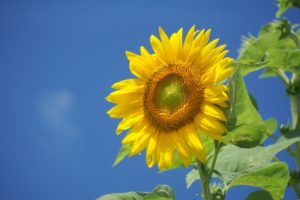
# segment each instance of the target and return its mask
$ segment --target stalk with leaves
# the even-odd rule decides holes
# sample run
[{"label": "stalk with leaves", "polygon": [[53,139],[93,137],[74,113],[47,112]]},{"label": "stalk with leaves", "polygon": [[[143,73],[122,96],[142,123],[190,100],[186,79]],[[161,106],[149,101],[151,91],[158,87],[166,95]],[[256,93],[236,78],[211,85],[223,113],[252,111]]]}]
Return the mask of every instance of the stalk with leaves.
[{"label": "stalk with leaves", "polygon": [[[187,137],[185,143],[165,141],[177,151],[173,154],[169,152],[168,156],[159,153],[151,155],[146,154],[148,166],[152,166],[157,162],[160,169],[165,170],[175,169],[179,167],[193,167],[186,177],[187,188],[191,186],[196,180],[201,182],[201,197],[205,200],[222,200],[226,198],[226,192],[233,187],[244,185],[261,188],[244,198],[250,200],[283,200],[286,187],[292,187],[300,200],[300,54],[300,29],[281,16],[291,7],[300,8],[300,0],[279,0],[277,3],[279,8],[274,21],[262,26],[257,36],[251,35],[242,38],[242,44],[238,58],[228,67],[235,70],[225,84],[228,91],[229,107],[220,105],[214,110],[219,114],[218,119],[222,119],[224,111],[226,118],[219,127],[226,127],[226,134],[221,137],[217,136],[220,132],[212,134],[205,134],[201,128],[203,124],[199,122],[197,130],[185,129],[185,131],[196,131],[196,136],[194,133]],[[274,117],[263,121],[258,110],[255,98],[248,93],[243,77],[258,70],[263,70],[260,78],[276,77],[282,80],[291,104],[291,123],[286,123],[279,125],[280,137],[273,135],[277,128],[277,121]],[[181,78],[186,76],[187,72],[181,71],[187,63],[172,64],[155,73],[145,87],[149,89],[146,94],[152,94],[150,89],[155,82],[154,88],[161,88],[153,96],[166,110],[176,109],[185,102],[188,94],[182,85]],[[99,200],[119,199],[154,200],[174,200],[174,194],[171,188],[165,185],[159,185],[150,192],[135,192],[108,194],[99,198]],[[142,150],[143,144],[138,140],[132,145],[126,141],[133,141],[134,135],[133,133],[122,145],[114,164],[118,164],[127,156],[138,153]],[[282,151],[287,151],[295,161],[297,166],[295,170],[290,169],[284,161],[279,160],[275,155]],[[162,122],[153,122],[158,124],[159,129],[172,135],[174,128],[182,128],[180,123],[161,125],[166,119],[158,115]],[[191,28],[184,43],[183,52],[191,46],[194,37],[198,32]],[[133,56],[142,64],[142,57],[154,57],[141,47],[141,57],[128,53],[129,61]],[[160,55],[159,50],[159,44],[154,37],[150,39],[156,54]],[[169,37],[160,29],[162,40],[171,49],[173,44],[168,45]],[[182,30],[170,36],[170,41],[175,43],[178,37],[182,35]],[[139,123],[139,120],[124,121],[122,125],[129,129],[129,124]],[[158,80],[168,70],[172,71],[170,78]],[[191,59],[200,50],[195,48],[193,53],[185,59]],[[265,146],[264,142],[268,138],[273,140],[273,144]],[[109,96],[108,100],[114,102],[122,101],[117,97],[113,101],[113,96]],[[144,96],[143,102],[149,104],[154,103]],[[125,83],[113,86],[118,89],[125,87]],[[179,46],[175,52],[176,56],[181,54]],[[136,71],[137,76],[146,76],[140,71]],[[220,70],[228,76],[230,72],[225,69]],[[199,33],[205,38],[208,33],[203,31]],[[177,43],[181,46],[182,42],[179,38]],[[190,146],[190,148],[184,149],[183,145]],[[149,111],[151,117],[157,117]],[[153,148],[151,152],[159,152]],[[201,143],[197,142],[199,136]],[[138,86],[138,81],[133,84]],[[145,130],[143,134],[149,134]],[[159,59],[165,60],[163,56]]]}]

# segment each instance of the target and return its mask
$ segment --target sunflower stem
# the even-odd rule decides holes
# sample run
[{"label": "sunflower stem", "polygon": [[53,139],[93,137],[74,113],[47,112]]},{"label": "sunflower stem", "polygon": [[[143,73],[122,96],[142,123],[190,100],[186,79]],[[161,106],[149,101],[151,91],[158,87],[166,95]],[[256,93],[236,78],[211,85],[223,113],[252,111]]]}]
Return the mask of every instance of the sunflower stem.
[{"label": "sunflower stem", "polygon": [[[290,95],[291,112],[292,116],[292,129],[289,131],[294,132],[300,132],[300,96],[299,92],[298,85],[294,85],[296,81],[294,81],[300,78],[297,75],[293,74],[293,75],[290,82],[290,87],[292,87],[292,92]],[[300,142],[296,142],[295,145],[295,151],[293,151],[293,154],[289,153],[292,155],[293,155],[296,161],[297,165],[297,171],[300,171]],[[296,193],[298,198],[300,198],[300,192],[299,183],[298,183],[293,180],[291,180],[291,184],[293,188]]]},{"label": "sunflower stem", "polygon": [[203,197],[204,200],[211,200],[210,187],[210,182],[209,173],[207,168],[205,164],[198,160],[197,161],[198,167],[198,171],[200,176],[201,186]]},{"label": "sunflower stem", "polygon": [[300,198],[300,190],[297,183],[294,179],[291,179],[290,181],[293,188],[296,193],[298,198]]},{"label": "sunflower stem", "polygon": [[289,79],[283,70],[278,68],[272,68],[273,70],[281,80],[282,80],[286,87],[288,87],[290,83],[290,80]]},{"label": "sunflower stem", "polygon": [[211,166],[209,173],[209,180],[210,180],[213,174],[214,169],[216,162],[219,151],[221,146],[219,142],[218,141],[214,141],[215,149],[214,156]]}]

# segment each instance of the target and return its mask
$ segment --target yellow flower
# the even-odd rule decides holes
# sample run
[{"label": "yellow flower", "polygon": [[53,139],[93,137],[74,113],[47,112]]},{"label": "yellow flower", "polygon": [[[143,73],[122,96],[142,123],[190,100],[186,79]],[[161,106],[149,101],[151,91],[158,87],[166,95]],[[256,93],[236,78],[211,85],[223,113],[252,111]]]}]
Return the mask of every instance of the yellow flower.
[{"label": "yellow flower", "polygon": [[129,128],[128,133],[121,142],[130,144],[130,156],[140,153],[144,148],[146,152],[146,163],[150,168],[157,162],[160,169],[167,169],[172,167],[174,154],[178,153],[185,166],[190,164],[194,156],[201,161],[205,163],[206,157],[203,145],[196,129],[216,140],[222,140],[222,136],[226,131],[225,123],[227,119],[222,109],[228,106],[227,86],[219,84],[232,73],[232,68],[227,67],[233,60],[225,56],[228,51],[224,51],[225,45],[217,47],[218,39],[209,42],[210,30],[195,31],[195,25],[188,32],[184,40],[182,36],[183,32],[182,28],[168,37],[162,28],[159,28],[160,40],[152,34],[150,38],[153,53],[148,52],[142,45],[140,49],[140,55],[127,51],[126,55],[129,61],[129,69],[136,78],[123,80],[112,85],[115,90],[105,99],[117,105],[107,112],[113,118],[123,118],[116,130],[117,135]]}]

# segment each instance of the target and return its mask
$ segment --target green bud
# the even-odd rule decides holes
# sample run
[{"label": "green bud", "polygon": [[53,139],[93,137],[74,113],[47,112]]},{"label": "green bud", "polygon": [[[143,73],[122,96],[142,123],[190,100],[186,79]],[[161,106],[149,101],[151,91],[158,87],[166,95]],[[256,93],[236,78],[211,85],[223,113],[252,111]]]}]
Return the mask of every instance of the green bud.
[{"label": "green bud", "polygon": [[252,148],[261,144],[261,142],[263,139],[263,133],[255,133],[255,134],[251,132],[241,133],[235,132],[237,133],[235,133],[228,135],[226,140],[230,143],[242,148]]}]

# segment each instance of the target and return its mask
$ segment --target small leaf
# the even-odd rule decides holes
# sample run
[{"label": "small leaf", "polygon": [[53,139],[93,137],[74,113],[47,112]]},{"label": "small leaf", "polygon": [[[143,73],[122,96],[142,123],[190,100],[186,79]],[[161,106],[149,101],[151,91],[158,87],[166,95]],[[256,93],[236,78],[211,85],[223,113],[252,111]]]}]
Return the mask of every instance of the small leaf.
[{"label": "small leaf", "polygon": [[277,125],[277,120],[274,118],[270,118],[266,120],[265,123],[267,128],[266,133],[266,134],[270,136],[274,134],[273,133],[276,131]]},{"label": "small leaf", "polygon": [[259,77],[260,78],[274,77],[278,76],[277,75],[272,68],[266,67],[263,72]]},{"label": "small leaf", "polygon": [[293,6],[294,6],[300,9],[300,0],[278,0],[277,2],[278,8],[278,12],[277,10],[276,16],[277,18],[281,17],[283,13],[287,11],[287,10]]},{"label": "small leaf", "polygon": [[187,174],[186,179],[186,183],[188,189],[193,183],[194,182],[200,179],[199,172],[195,169],[192,170]]},{"label": "small leaf", "polygon": [[249,194],[245,200],[273,200],[273,199],[269,192],[268,192],[264,190],[257,190],[259,191],[255,191]]},{"label": "small leaf", "polygon": [[133,192],[121,193],[117,193],[107,194],[103,196],[98,198],[97,200],[174,200],[174,194],[172,190],[169,186],[165,185],[158,185],[155,189],[150,192]]},{"label": "small leaf", "polygon": [[273,135],[276,130],[277,126],[277,120],[274,118],[270,118],[266,120],[265,123],[265,124],[267,128],[265,133],[261,142],[261,144],[269,137]]},{"label": "small leaf", "polygon": [[115,160],[113,166],[115,166],[121,162],[125,157],[129,155],[130,151],[130,144],[123,144],[121,147]]}]

